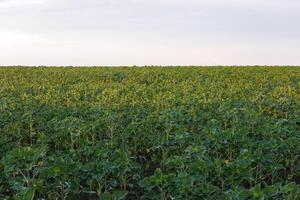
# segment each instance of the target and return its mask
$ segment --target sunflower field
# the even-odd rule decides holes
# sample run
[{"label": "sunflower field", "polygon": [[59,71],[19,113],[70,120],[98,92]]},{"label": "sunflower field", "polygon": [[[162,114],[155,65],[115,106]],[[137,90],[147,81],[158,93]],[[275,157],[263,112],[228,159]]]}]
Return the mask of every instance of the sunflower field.
[{"label": "sunflower field", "polygon": [[184,199],[226,199],[230,200],[247,199],[300,199],[300,68],[296,67],[122,67],[115,68],[111,67],[30,67],[2,67],[0,71],[0,199],[41,200],[104,199],[102,200],[141,199],[179,200]]}]

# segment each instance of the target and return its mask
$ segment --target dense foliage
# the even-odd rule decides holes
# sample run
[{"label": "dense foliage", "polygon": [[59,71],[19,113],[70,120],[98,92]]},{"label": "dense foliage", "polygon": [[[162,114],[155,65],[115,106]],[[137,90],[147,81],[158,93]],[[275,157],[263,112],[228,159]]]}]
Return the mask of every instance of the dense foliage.
[{"label": "dense foliage", "polygon": [[75,68],[0,68],[0,199],[132,199],[300,199],[300,67],[215,67],[209,68],[185,67],[163,68]]}]

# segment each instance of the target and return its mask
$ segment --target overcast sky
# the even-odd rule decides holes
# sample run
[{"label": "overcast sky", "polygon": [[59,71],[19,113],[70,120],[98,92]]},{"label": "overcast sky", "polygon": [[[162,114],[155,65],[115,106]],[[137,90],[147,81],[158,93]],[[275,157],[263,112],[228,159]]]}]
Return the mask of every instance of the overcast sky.
[{"label": "overcast sky", "polygon": [[251,65],[255,64],[268,65],[300,65],[300,0],[295,0],[0,0],[0,65],[158,65]]}]

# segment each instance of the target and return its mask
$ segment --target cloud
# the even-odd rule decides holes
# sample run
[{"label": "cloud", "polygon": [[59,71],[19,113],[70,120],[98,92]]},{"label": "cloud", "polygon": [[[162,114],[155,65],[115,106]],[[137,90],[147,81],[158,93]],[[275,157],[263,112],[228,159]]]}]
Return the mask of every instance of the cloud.
[{"label": "cloud", "polygon": [[43,4],[47,2],[47,0],[1,0],[0,3],[0,10],[9,10],[18,8],[22,8],[30,6],[35,5]]},{"label": "cloud", "polygon": [[[19,53],[11,53],[17,49],[24,51],[22,60],[27,63],[35,61],[34,57],[45,58],[45,65],[52,60],[56,63],[69,63],[73,54],[75,64],[77,58],[79,63],[101,64],[102,60],[106,64],[112,63],[118,60],[118,64],[135,63],[151,63],[152,58],[156,64],[169,62],[184,64],[199,64],[216,60],[218,64],[229,63],[231,58],[237,55],[236,61],[244,61],[246,65],[251,57],[251,63],[271,60],[273,55],[278,56],[272,60],[277,62],[281,54],[284,61],[300,61],[300,56],[296,56],[294,52],[300,52],[300,28],[298,24],[300,4],[300,0],[255,0],[249,1],[239,0],[103,0],[0,0],[0,33],[8,33],[0,35],[0,57],[5,59],[7,63],[14,62],[14,57],[20,57]],[[10,48],[11,55],[5,50]]]}]

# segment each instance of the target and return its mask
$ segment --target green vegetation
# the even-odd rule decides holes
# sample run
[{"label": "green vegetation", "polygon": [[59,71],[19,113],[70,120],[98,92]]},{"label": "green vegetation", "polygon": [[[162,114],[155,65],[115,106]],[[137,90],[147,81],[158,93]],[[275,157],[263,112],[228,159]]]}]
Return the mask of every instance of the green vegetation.
[{"label": "green vegetation", "polygon": [[0,199],[129,199],[296,199],[300,199],[300,67],[221,67],[130,68],[68,68],[0,68]]}]

